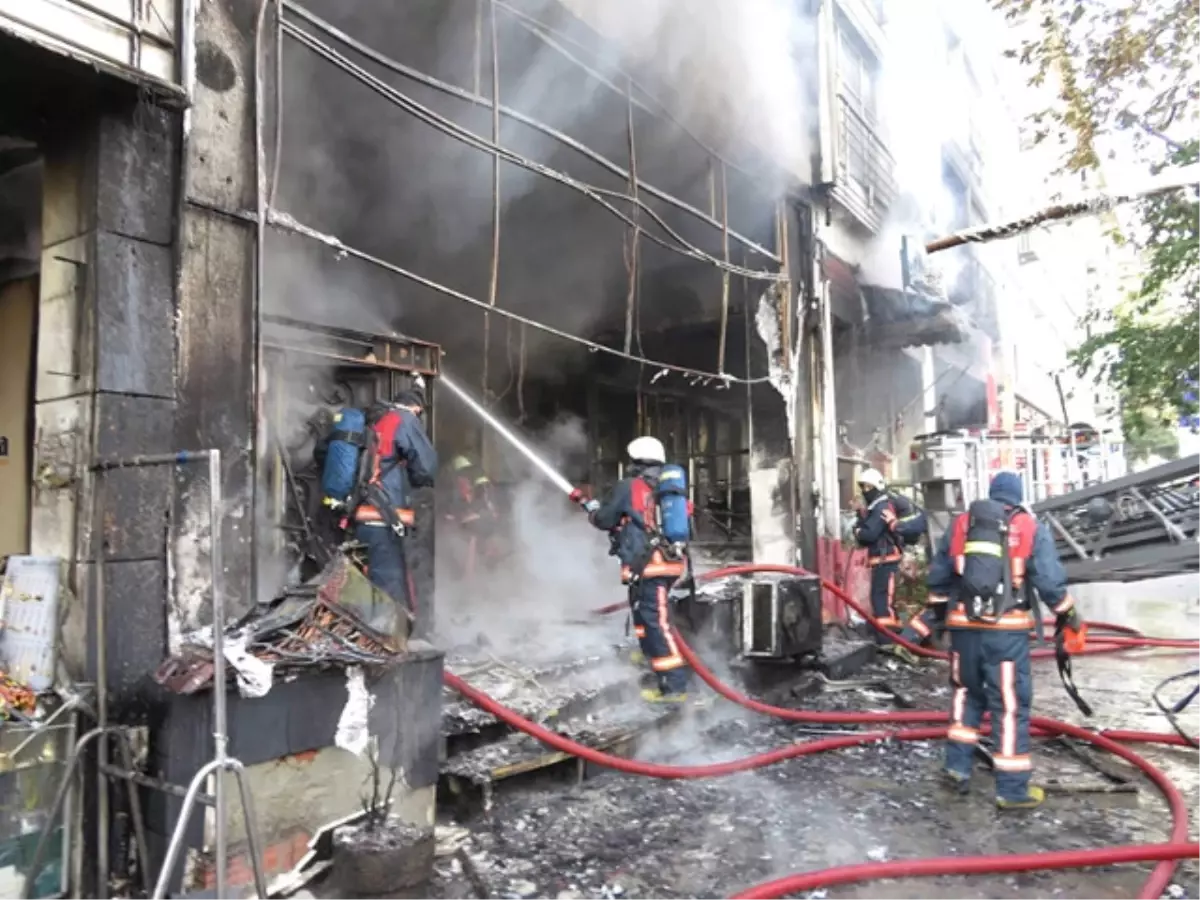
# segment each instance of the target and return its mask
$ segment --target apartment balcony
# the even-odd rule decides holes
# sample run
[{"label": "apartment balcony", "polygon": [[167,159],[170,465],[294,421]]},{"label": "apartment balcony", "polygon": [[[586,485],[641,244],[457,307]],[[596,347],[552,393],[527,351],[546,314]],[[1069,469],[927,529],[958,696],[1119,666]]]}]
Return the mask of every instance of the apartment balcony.
[{"label": "apartment balcony", "polygon": [[835,165],[835,179],[831,191],[832,197],[872,234],[879,233],[886,213],[896,198],[895,162],[877,131],[877,127],[858,102],[840,92],[837,99]]},{"label": "apartment balcony", "polygon": [[966,248],[966,261],[950,286],[947,295],[951,303],[966,312],[972,323],[994,340],[1000,340],[998,312],[998,290],[995,280],[971,248]]}]

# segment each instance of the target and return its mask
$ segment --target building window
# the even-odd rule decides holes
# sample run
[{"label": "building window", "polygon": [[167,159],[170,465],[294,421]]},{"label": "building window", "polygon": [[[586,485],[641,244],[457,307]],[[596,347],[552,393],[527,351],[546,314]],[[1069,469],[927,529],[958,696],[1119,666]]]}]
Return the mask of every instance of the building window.
[{"label": "building window", "polygon": [[894,161],[889,153],[878,122],[878,105],[879,61],[862,36],[841,12],[835,10],[831,52],[836,73],[835,174],[835,199],[868,229],[877,233],[882,224],[882,215],[895,199]]},{"label": "building window", "polygon": [[959,230],[967,227],[971,224],[967,188],[963,181],[951,166],[943,165],[944,206],[940,218],[943,218],[950,229]]},{"label": "building window", "polygon": [[836,20],[838,43],[838,69],[841,92],[867,120],[874,122],[877,111],[877,85],[879,74],[879,64],[851,25],[839,14]]},{"label": "building window", "polygon": [[1036,251],[1033,244],[1033,237],[1032,233],[1027,231],[1019,235],[1017,239],[1017,254],[1019,264],[1024,265],[1034,262],[1038,259]]}]

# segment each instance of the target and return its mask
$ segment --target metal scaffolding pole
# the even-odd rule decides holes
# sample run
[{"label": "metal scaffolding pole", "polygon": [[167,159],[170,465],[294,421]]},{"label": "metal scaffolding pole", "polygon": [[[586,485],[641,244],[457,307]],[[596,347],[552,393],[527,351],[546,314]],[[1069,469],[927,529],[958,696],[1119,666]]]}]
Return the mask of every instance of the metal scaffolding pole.
[{"label": "metal scaffolding pole", "polygon": [[[500,197],[500,171],[501,159],[499,153],[492,156],[492,246],[488,301],[489,307],[494,308],[497,302],[500,255],[501,202]],[[495,0],[489,2],[490,16],[491,75],[492,99],[491,109],[492,143],[500,147],[499,59]],[[485,404],[489,404],[491,318],[490,311],[485,311],[483,325],[482,398]]]},{"label": "metal scaffolding pole", "polygon": [[[730,274],[729,269],[723,269],[721,273],[722,279],[720,326],[717,368],[718,373],[723,374],[725,369],[727,334],[729,320]],[[722,162],[720,167],[722,206],[722,240],[723,260],[728,266],[729,260],[728,194],[726,165]]]}]

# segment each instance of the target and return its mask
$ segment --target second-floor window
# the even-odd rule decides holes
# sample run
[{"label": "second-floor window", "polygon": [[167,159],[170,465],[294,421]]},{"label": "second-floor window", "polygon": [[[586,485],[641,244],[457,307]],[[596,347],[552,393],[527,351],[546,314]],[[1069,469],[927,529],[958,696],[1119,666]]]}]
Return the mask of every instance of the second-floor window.
[{"label": "second-floor window", "polygon": [[874,121],[877,109],[877,87],[879,75],[878,62],[849,23],[839,15],[835,21],[838,41],[838,73],[841,92],[867,120]]}]

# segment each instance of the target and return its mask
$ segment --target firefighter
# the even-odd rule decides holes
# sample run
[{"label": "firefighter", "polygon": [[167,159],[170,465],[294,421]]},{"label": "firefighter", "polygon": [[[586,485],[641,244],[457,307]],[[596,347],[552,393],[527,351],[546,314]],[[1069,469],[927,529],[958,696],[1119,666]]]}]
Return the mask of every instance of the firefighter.
[{"label": "firefighter", "polygon": [[[677,703],[686,701],[689,671],[679,649],[670,620],[669,592],[674,583],[686,573],[686,561],[668,557],[668,549],[655,541],[646,523],[656,523],[656,492],[658,476],[666,461],[664,445],[654,437],[642,436],[632,441],[626,449],[631,461],[627,476],[617,484],[603,502],[588,500],[584,505],[592,525],[611,534],[614,553],[620,560],[622,583],[628,585],[631,614],[639,644],[657,679],[657,687],[642,691],[642,699],[653,703]],[[581,500],[583,495],[577,490],[572,499]]]},{"label": "firefighter", "polygon": [[[897,578],[902,557],[902,542],[893,531],[897,521],[897,514],[882,474],[874,468],[868,468],[860,474],[858,481],[865,505],[859,509],[853,532],[857,544],[867,549],[870,572],[870,598],[873,616],[879,624],[891,629],[899,627],[894,605]],[[894,643],[888,635],[877,631],[876,642],[881,649],[914,664],[919,661],[910,651]]]},{"label": "firefighter", "polygon": [[411,612],[417,611],[405,555],[404,541],[415,522],[411,501],[411,488],[433,486],[438,465],[436,453],[421,421],[426,402],[422,389],[409,389],[398,393],[391,404],[385,404],[373,412],[371,425],[377,449],[371,471],[366,474],[367,482],[361,491],[362,500],[353,511],[354,537],[366,547],[368,579],[396,602],[405,601]]},{"label": "firefighter", "polygon": [[1073,641],[1081,633],[1079,616],[1066,585],[1066,576],[1049,529],[1022,507],[1023,487],[1019,474],[1001,471],[991,481],[988,500],[974,502],[966,513],[959,514],[941,539],[928,575],[929,594],[950,598],[944,606],[951,643],[950,662],[952,704],[945,760],[945,775],[961,794],[967,791],[983,713],[991,710],[997,807],[1004,809],[1036,808],[1044,799],[1043,788],[1031,784],[1030,717],[1032,690],[1029,631],[1041,619],[1031,588],[1055,613],[1056,641]]},{"label": "firefighter", "polygon": [[448,519],[457,523],[462,529],[467,541],[465,572],[468,578],[472,576],[481,557],[490,558],[495,555],[494,541],[496,536],[497,515],[492,496],[492,486],[490,480],[481,467],[476,465],[466,455],[459,455],[452,460],[451,467],[454,473],[454,489]]}]

